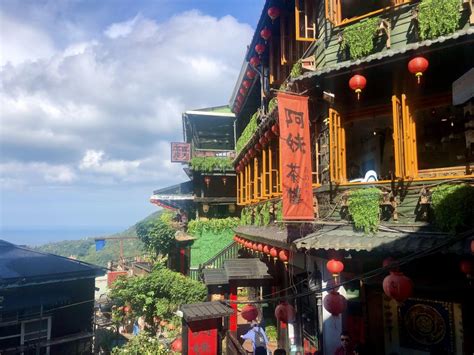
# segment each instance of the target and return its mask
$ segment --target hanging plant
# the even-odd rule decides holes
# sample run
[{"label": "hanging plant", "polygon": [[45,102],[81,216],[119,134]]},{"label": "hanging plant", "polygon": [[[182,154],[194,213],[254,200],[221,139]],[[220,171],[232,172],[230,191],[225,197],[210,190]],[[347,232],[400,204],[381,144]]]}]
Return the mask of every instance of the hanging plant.
[{"label": "hanging plant", "polygon": [[248,124],[243,131],[241,135],[238,139],[236,143],[236,152],[239,153],[245,146],[253,136],[257,130],[258,128],[258,123],[259,111],[256,111],[252,116]]},{"label": "hanging plant", "polygon": [[282,202],[280,199],[275,205],[275,211],[276,221],[282,221],[283,219],[282,206]]},{"label": "hanging plant", "polygon": [[460,184],[456,185],[441,185],[433,189],[432,194],[432,207],[434,211],[435,221],[438,227],[442,230],[448,232],[455,232],[469,229],[474,227],[474,210],[472,206],[474,205],[474,187],[466,184]]},{"label": "hanging plant", "polygon": [[418,8],[418,13],[419,35],[422,40],[429,39],[451,33],[458,29],[461,16],[459,9],[460,5],[460,0],[422,0]]},{"label": "hanging plant", "polygon": [[192,170],[197,171],[205,172],[222,171],[226,171],[233,170],[232,159],[225,157],[193,157],[190,162]]},{"label": "hanging plant", "polygon": [[264,205],[257,205],[254,207],[255,213],[255,219],[254,224],[257,226],[263,226],[263,217],[261,212],[262,210],[262,206]]},{"label": "hanging plant", "polygon": [[295,78],[301,76],[303,72],[302,69],[302,65],[301,61],[297,61],[293,66],[290,73],[290,78]]},{"label": "hanging plant", "polygon": [[268,113],[274,112],[272,111],[278,106],[278,102],[276,97],[274,97],[269,101],[268,108]]},{"label": "hanging plant", "polygon": [[271,203],[269,200],[261,205],[260,213],[262,217],[262,225],[266,226],[270,224],[271,219],[270,215]]},{"label": "hanging plant", "polygon": [[380,207],[379,207],[381,195],[380,189],[375,188],[367,188],[363,189],[355,190],[350,193],[348,200],[348,208],[356,229],[364,231],[366,233],[375,233],[378,229],[380,218]]},{"label": "hanging plant", "polygon": [[373,17],[348,26],[344,28],[341,46],[343,50],[349,47],[350,57],[353,59],[357,59],[368,55],[373,52],[374,46],[374,39],[376,36],[381,21],[380,17]]},{"label": "hanging plant", "polygon": [[205,220],[191,220],[188,224],[188,233],[193,236],[198,238],[202,236],[203,233],[208,233],[221,234],[236,227],[240,224],[240,219],[235,217],[230,217],[226,218],[216,218]]}]

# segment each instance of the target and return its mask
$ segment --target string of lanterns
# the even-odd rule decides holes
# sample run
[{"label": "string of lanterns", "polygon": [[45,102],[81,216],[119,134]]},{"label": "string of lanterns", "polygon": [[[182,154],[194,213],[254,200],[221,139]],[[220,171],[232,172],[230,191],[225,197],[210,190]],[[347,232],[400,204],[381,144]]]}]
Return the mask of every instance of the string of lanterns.
[{"label": "string of lanterns", "polygon": [[236,242],[241,245],[246,249],[251,252],[259,253],[273,259],[275,263],[278,259],[286,265],[287,265],[290,258],[289,250],[272,246],[266,244],[253,242],[244,238],[242,238],[236,235],[233,239]]}]

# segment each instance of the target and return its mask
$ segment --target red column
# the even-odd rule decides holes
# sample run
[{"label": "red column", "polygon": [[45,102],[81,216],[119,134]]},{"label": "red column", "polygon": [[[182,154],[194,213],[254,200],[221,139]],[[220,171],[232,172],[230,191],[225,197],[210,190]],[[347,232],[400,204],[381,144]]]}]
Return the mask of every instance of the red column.
[{"label": "red column", "polygon": [[185,262],[185,257],[186,251],[184,247],[181,247],[180,250],[180,272],[184,275],[186,275]]},{"label": "red column", "polygon": [[[231,306],[234,310],[234,313],[230,316],[229,329],[230,331],[235,332],[237,331],[237,304],[232,302]],[[231,282],[229,286],[229,300],[232,301],[236,301],[237,299],[237,288],[235,284],[236,283]]]}]

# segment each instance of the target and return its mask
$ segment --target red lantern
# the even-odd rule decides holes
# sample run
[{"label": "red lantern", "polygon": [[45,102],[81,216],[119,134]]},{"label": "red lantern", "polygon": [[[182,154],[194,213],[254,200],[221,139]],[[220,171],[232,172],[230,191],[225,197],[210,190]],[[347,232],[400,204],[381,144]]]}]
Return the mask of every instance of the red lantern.
[{"label": "red lantern", "polygon": [[263,245],[259,243],[257,246],[257,248],[258,252],[262,252],[263,250]]},{"label": "red lantern", "polygon": [[270,254],[270,247],[268,245],[264,245],[263,248],[263,252],[268,255]]},{"label": "red lantern", "polygon": [[242,86],[239,90],[239,93],[244,96],[246,93],[247,91],[248,90],[243,87]]},{"label": "red lantern", "polygon": [[206,184],[206,185],[208,189],[211,181],[211,178],[209,176],[205,176],[204,180]]},{"label": "red lantern", "polygon": [[274,124],[271,128],[271,130],[275,136],[279,136],[279,126],[278,124]]},{"label": "red lantern", "polygon": [[467,275],[468,278],[472,278],[474,275],[474,261],[465,259],[466,260],[462,260],[459,265],[460,266],[460,270]]},{"label": "red lantern", "polygon": [[181,353],[182,351],[182,339],[180,336],[173,341],[171,345],[171,349],[172,351]]},{"label": "red lantern", "polygon": [[403,302],[411,296],[413,289],[413,284],[412,280],[400,272],[391,272],[383,281],[383,289],[385,293],[388,297],[392,298],[399,302]]},{"label": "red lantern", "polygon": [[252,249],[255,251],[259,250],[258,249],[257,243],[253,243],[252,245]]},{"label": "red lantern", "polygon": [[249,151],[250,157],[253,157],[251,158],[255,157],[256,153],[255,149],[251,148]]},{"label": "red lantern", "polygon": [[261,37],[265,40],[265,43],[270,38],[272,34],[270,29],[266,27],[262,29],[260,33]]},{"label": "red lantern", "polygon": [[264,137],[269,141],[271,141],[274,137],[273,132],[272,134],[271,130],[269,130],[265,132]]},{"label": "red lantern", "polygon": [[255,56],[251,58],[249,62],[251,66],[256,67],[259,65],[260,65],[260,61],[259,57]]},{"label": "red lantern", "polygon": [[254,149],[257,151],[261,151],[262,149],[262,148],[261,144],[257,143],[254,145]]},{"label": "red lantern", "polygon": [[275,260],[278,256],[278,249],[274,247],[273,246],[270,250],[270,256],[274,258]]},{"label": "red lantern", "polygon": [[361,75],[356,75],[352,76],[349,82],[349,84],[350,88],[356,92],[358,100],[359,100],[360,96],[360,94],[365,87],[367,82],[365,77]]},{"label": "red lantern", "polygon": [[226,186],[227,178],[226,176],[223,176],[221,179],[224,186]]},{"label": "red lantern", "polygon": [[237,97],[237,101],[240,105],[241,104],[244,98],[242,95],[238,95]]},{"label": "red lantern", "polygon": [[337,316],[345,311],[347,307],[347,300],[341,295],[337,292],[330,292],[324,297],[323,302],[324,308],[330,313],[334,316]]},{"label": "red lantern", "polygon": [[237,242],[238,242],[238,238],[239,239],[237,235],[236,234],[233,238],[234,241]]},{"label": "red lantern", "polygon": [[265,147],[268,143],[268,140],[263,136],[259,139],[259,143],[263,146],[261,147]]},{"label": "red lantern", "polygon": [[333,259],[332,259],[328,261],[326,265],[327,270],[334,276],[336,276],[341,273],[344,269],[344,264],[340,261]]},{"label": "red lantern", "polygon": [[274,7],[270,7],[267,12],[268,16],[271,18],[272,22],[277,18],[280,16],[280,9],[278,7],[272,6]]},{"label": "red lantern", "polygon": [[422,74],[428,69],[429,63],[427,59],[423,57],[419,56],[420,57],[416,57],[409,61],[408,66],[409,71],[417,77],[417,81],[419,85]]},{"label": "red lantern", "polygon": [[275,318],[279,321],[285,323],[291,323],[295,321],[295,311],[294,307],[286,302],[282,302],[282,303],[278,305],[275,309]]},{"label": "red lantern", "polygon": [[254,79],[256,75],[256,72],[253,70],[247,70],[246,75],[249,79]]},{"label": "red lantern", "polygon": [[289,259],[289,251],[285,249],[282,249],[279,253],[278,255],[280,260],[285,263],[287,263]]},{"label": "red lantern", "polygon": [[250,322],[257,319],[258,314],[258,310],[254,305],[248,304],[244,306],[241,311],[241,316],[246,320],[249,322]]},{"label": "red lantern", "polygon": [[264,44],[263,44],[260,43],[255,46],[255,50],[260,56],[264,53],[266,48]]},{"label": "red lantern", "polygon": [[244,89],[248,89],[251,85],[251,82],[247,80],[245,80],[242,82],[242,86],[246,88]]}]

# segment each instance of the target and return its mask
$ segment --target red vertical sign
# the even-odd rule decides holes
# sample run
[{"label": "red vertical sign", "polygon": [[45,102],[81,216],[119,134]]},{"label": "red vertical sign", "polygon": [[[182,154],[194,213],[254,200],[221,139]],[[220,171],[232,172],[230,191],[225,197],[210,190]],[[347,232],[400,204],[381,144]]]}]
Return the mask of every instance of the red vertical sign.
[{"label": "red vertical sign", "polygon": [[278,93],[278,105],[279,117],[282,178],[283,208],[283,220],[314,220],[312,185],[311,151],[308,106],[308,97],[292,95],[284,93]]}]

